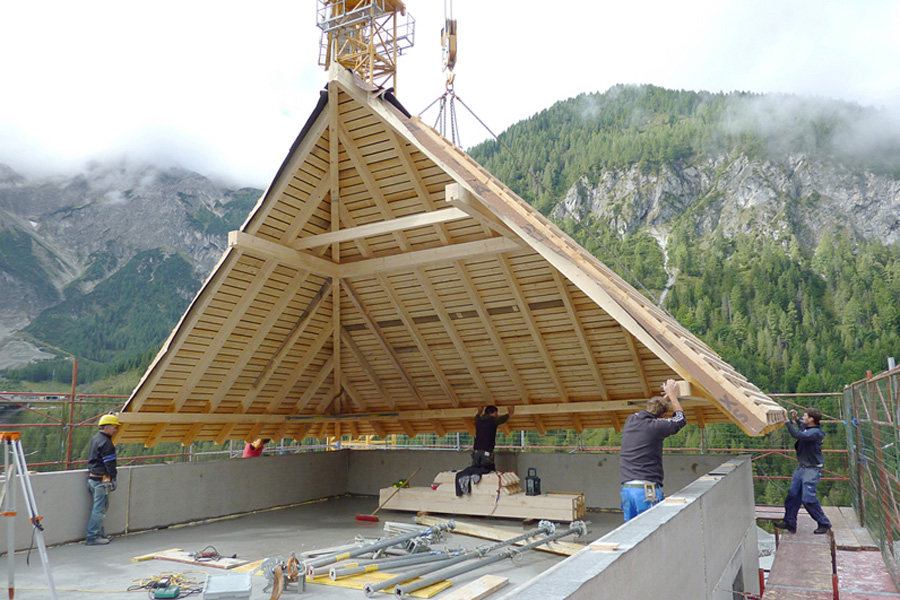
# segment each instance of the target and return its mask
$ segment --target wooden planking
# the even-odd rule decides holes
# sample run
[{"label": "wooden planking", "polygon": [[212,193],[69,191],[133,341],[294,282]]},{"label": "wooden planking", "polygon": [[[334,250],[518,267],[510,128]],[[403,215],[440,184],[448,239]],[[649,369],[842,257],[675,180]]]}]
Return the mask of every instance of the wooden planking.
[{"label": "wooden planking", "polygon": [[[537,249],[515,247],[500,260],[496,255],[464,257],[441,251],[407,267],[409,253],[516,235],[476,198],[481,211],[451,222],[397,229],[383,223],[447,208],[445,187],[461,174],[446,172],[446,163],[408,134],[404,124],[387,117],[383,107],[332,81],[331,99],[309,139],[305,139],[248,220],[248,247],[256,256],[233,252],[238,262],[221,274],[213,296],[196,309],[196,318],[168,349],[164,370],[142,384],[141,402],[147,410],[286,415],[293,407],[288,398],[305,397],[303,412],[354,411],[478,406],[486,400],[523,405],[547,402],[642,399],[675,371],[638,338],[630,339],[621,325],[578,286],[564,280]],[[297,301],[289,304],[282,318],[271,318],[291,277],[287,265],[329,267],[336,263],[359,263],[367,271],[352,271],[366,319],[341,289],[337,303],[326,303],[308,331],[285,349],[279,365],[268,367],[300,313]],[[515,426],[545,431],[552,428],[618,427],[631,409],[588,413],[516,416]],[[643,299],[633,300],[643,311],[734,385],[747,386],[744,380],[697,340]],[[376,427],[357,421],[343,431],[376,433],[469,430],[470,419],[450,418],[379,421]],[[280,249],[298,240],[364,224],[383,229],[359,241],[346,232],[343,241],[322,247],[318,262],[294,258]],[[250,432],[241,424],[184,427],[173,423],[138,430],[157,439],[225,439]],[[711,407],[693,409],[699,420],[714,422],[729,419]],[[344,383],[348,396],[332,406],[326,387]],[[453,153],[469,169],[485,173],[460,152]],[[394,264],[391,271],[381,275],[369,273],[378,264]],[[315,435],[335,432],[333,423],[314,427]],[[334,358],[336,377],[326,368],[328,356],[340,347]],[[253,385],[267,368],[272,371],[257,391]],[[301,425],[281,425],[280,431],[307,431]],[[509,191],[495,181],[488,181],[487,190]],[[259,271],[268,255],[271,273]],[[341,342],[345,337],[357,346],[353,352]],[[305,285],[298,297],[311,293]]]},{"label": "wooden planking", "polygon": [[435,513],[458,514],[530,519],[544,519],[563,522],[569,522],[583,517],[585,513],[584,498],[582,494],[557,494],[537,496],[526,496],[525,494],[503,495],[496,499],[489,495],[473,495],[456,497],[454,492],[442,493],[442,486],[437,489],[415,487],[405,488],[385,488],[380,490],[379,504],[390,510],[422,511]]},{"label": "wooden planking", "polygon": [[461,588],[453,590],[441,597],[441,600],[480,600],[505,587],[508,583],[508,578],[495,575],[484,575],[476,580],[467,584]]}]

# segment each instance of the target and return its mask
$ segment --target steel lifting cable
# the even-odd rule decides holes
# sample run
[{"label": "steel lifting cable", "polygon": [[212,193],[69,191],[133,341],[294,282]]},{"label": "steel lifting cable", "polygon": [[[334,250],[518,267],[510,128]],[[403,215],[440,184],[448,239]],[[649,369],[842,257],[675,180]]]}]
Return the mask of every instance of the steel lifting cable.
[{"label": "steel lifting cable", "polygon": [[[566,205],[562,203],[564,209],[568,215],[572,217],[591,239],[610,256],[623,271],[636,282],[648,297],[653,301],[656,306],[671,316],[661,305],[659,299],[647,289],[637,276],[620,261],[594,234],[583,222],[579,216],[571,212]],[[485,124],[463,100],[454,94],[454,96],[462,105],[491,136],[499,144],[512,156],[519,165],[534,181],[543,192],[550,194],[550,192],[531,169]]]}]

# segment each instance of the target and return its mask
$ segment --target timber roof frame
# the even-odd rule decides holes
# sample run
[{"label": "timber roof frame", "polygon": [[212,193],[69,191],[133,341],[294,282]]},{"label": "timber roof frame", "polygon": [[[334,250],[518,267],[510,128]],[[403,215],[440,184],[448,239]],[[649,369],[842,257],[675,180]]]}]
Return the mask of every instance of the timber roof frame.
[{"label": "timber roof frame", "polygon": [[153,444],[175,441],[282,438],[473,432],[476,408],[488,404],[517,407],[506,429],[538,430],[621,428],[628,415],[639,409],[670,378],[680,380],[687,419],[698,424],[733,422],[749,435],[762,435],[784,423],[787,412],[701,342],[438,133],[405,111],[389,90],[373,89],[336,64],[331,70],[327,88],[271,184],[239,231],[229,233],[229,246],[123,408],[117,442]]}]

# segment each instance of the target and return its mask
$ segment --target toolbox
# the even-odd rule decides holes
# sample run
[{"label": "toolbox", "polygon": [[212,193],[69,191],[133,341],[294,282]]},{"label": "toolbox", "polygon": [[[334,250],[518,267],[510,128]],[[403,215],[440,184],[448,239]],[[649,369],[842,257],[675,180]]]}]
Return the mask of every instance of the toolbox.
[{"label": "toolbox", "polygon": [[209,574],[203,588],[203,600],[249,600],[251,593],[251,573]]}]

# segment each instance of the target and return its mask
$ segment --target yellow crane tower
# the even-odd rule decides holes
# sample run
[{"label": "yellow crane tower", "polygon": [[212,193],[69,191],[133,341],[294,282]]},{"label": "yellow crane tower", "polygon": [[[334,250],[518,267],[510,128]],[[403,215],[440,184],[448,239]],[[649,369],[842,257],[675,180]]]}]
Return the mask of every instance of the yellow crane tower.
[{"label": "yellow crane tower", "polygon": [[317,0],[317,24],[321,31],[319,64],[327,69],[336,62],[352,70],[369,83],[381,87],[397,87],[396,77],[397,57],[414,44],[415,22],[401,0]]}]

